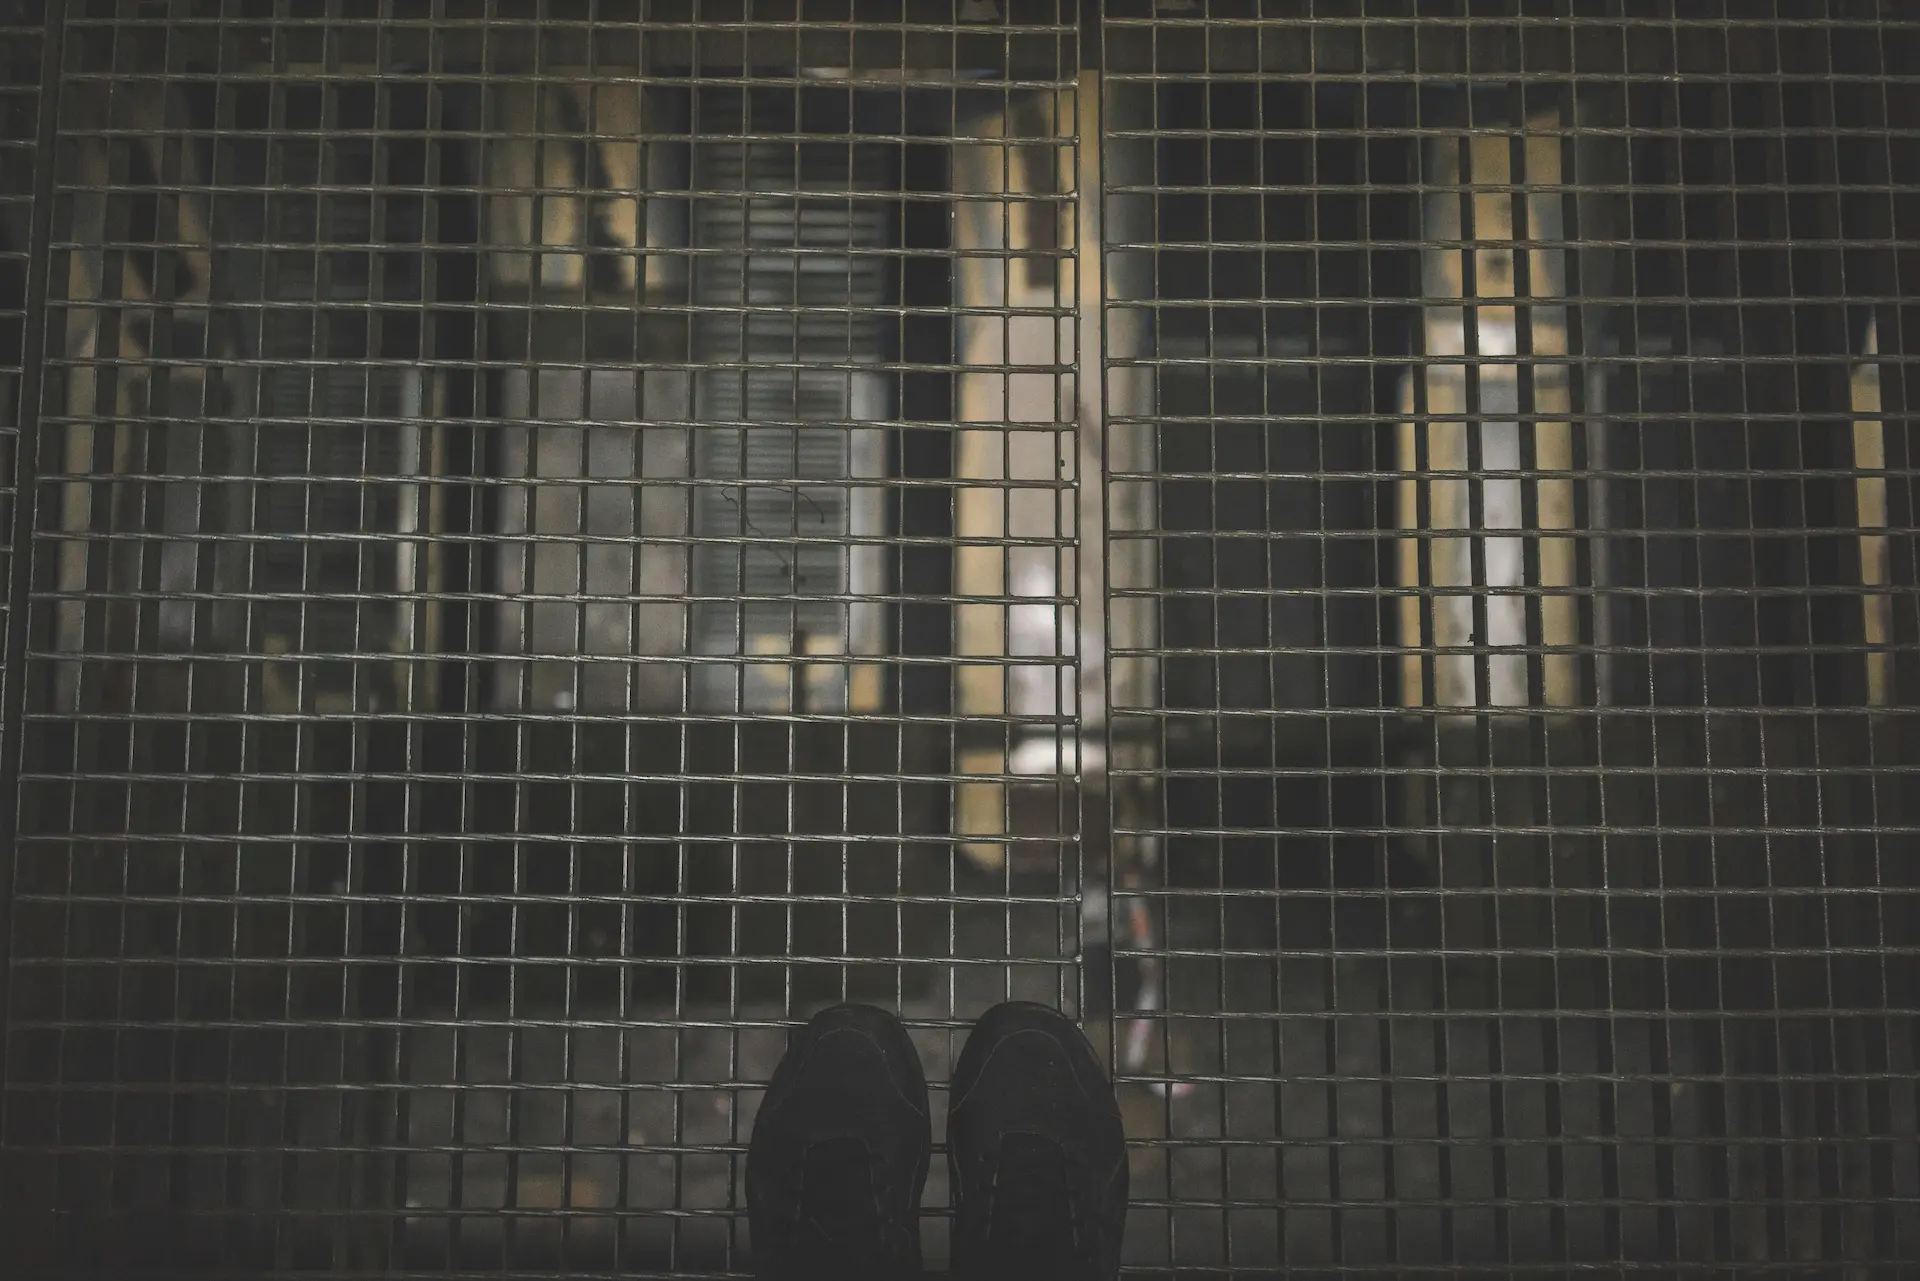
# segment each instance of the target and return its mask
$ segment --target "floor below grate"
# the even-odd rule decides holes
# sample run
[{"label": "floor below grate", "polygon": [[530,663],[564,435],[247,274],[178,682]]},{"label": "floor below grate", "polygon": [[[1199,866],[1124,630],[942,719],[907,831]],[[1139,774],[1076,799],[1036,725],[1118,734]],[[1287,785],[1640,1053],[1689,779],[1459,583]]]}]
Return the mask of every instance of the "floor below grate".
[{"label": "floor below grate", "polygon": [[[1817,1025],[1672,1014],[1489,1014],[1444,1012],[1442,974],[1432,953],[1381,954],[1362,899],[1280,898],[1287,952],[1243,964],[1217,911],[1171,922],[1170,1016],[1158,1016],[1152,1069],[1119,1087],[1135,1147],[1127,1262],[1140,1270],[1533,1266],[1641,1261],[1764,1264],[1879,1258],[1920,1245],[1913,1018],[1828,1016]],[[193,1253],[192,1235],[222,1225],[252,1241],[251,1257],[289,1269],[347,1264],[434,1272],[600,1273],[744,1269],[748,1253],[739,1176],[753,1113],[785,1039],[781,1002],[734,1005],[466,1012],[460,1020],[419,1018],[385,1029],[296,1026],[176,1036],[178,1078],[209,1082],[193,1090],[156,1086],[144,1123],[135,1088],[118,1081],[116,1224],[138,1238],[143,1223]],[[945,1110],[941,1093],[970,1018],[1009,990],[1006,969],[955,966],[904,1008],[933,1084],[936,1142]],[[938,1157],[925,1201],[929,1265],[945,1264],[945,1181]],[[149,1166],[128,1155],[145,1124],[169,1125],[181,1144]],[[1013,994],[1045,999],[1050,978],[1023,970]],[[1169,1094],[1150,1084],[1163,1065],[1183,1081]]]}]

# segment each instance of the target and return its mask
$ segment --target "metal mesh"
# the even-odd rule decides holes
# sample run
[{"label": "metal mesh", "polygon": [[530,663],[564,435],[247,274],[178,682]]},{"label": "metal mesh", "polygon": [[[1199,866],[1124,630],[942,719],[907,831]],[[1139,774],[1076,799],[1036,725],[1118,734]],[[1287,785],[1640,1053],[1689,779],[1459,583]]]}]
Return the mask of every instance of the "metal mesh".
[{"label": "metal mesh", "polygon": [[[1112,1064],[1132,1144],[1131,1273],[1900,1273],[1920,1252],[1912,780],[1920,683],[1911,415],[1920,27],[1878,3],[1445,5],[1113,0],[1097,15],[1016,0],[818,5],[609,0],[62,0],[0,12],[0,494],[6,597],[0,1224],[26,1275],[730,1275],[748,1266],[740,1159],[786,1028],[833,999],[874,1000],[906,1016],[939,1095],[969,1019],[1010,994],[1064,1005]],[[925,1221],[931,1263],[945,1266],[947,1194],[937,1160]]]},{"label": "metal mesh", "polygon": [[[16,671],[19,657],[12,644],[13,572],[18,510],[16,480],[20,422],[37,384],[22,375],[34,362],[28,358],[29,248],[34,236],[33,203],[38,175],[35,158],[40,131],[37,91],[40,78],[43,16],[34,5],[0,6],[0,57],[6,60],[0,75],[0,628],[4,628],[8,646],[0,656],[0,706],[11,707],[9,673]],[[8,749],[16,747],[9,736],[0,734]]]},{"label": "metal mesh", "polygon": [[1114,771],[1144,817],[1116,808],[1116,845],[1161,846],[1160,875],[1132,896],[1145,922],[1115,954],[1164,978],[1164,1009],[1133,1020],[1121,1079],[1161,1090],[1140,1120],[1134,1258],[1163,1265],[1379,1271],[1441,1266],[1488,1273],[1635,1263],[1889,1275],[1914,1252],[1911,728],[1901,708],[1912,569],[1898,566],[1906,437],[1887,405],[1909,371],[1894,343],[1911,286],[1909,29],[1868,5],[1727,6],[1523,6],[1519,18],[1216,23],[1220,4],[1173,6],[1106,25],[1107,94],[1152,96],[1151,125],[1108,133],[1105,209],[1140,200],[1139,233],[1108,234],[1109,261],[1136,254],[1153,271],[1152,310],[1158,468],[1109,484],[1158,484],[1160,555],[1162,706],[1115,720],[1152,741],[1151,766]]}]

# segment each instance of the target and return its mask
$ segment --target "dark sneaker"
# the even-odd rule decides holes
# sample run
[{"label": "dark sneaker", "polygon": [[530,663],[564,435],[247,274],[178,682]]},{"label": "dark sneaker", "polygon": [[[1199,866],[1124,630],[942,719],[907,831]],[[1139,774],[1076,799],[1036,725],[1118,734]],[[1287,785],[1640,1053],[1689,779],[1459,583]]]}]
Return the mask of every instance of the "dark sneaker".
[{"label": "dark sneaker", "polygon": [[1128,1194],[1128,1168],[1121,1117],[1113,1091],[1088,1042],[1072,1022],[1055,1010],[1027,1002],[1008,1002],[982,1015],[963,1050],[952,1078],[948,1136],[954,1220],[952,1232],[953,1276],[959,1281],[1108,1281],[1117,1276]]},{"label": "dark sneaker", "polygon": [[926,1084],[915,1048],[897,1017],[867,1005],[843,1005],[824,1010],[794,1035],[771,1081],[751,1132],[745,1179],[756,1276],[768,1281],[810,1281],[819,1278],[897,1281],[920,1274],[918,1210],[928,1170],[931,1143]]}]

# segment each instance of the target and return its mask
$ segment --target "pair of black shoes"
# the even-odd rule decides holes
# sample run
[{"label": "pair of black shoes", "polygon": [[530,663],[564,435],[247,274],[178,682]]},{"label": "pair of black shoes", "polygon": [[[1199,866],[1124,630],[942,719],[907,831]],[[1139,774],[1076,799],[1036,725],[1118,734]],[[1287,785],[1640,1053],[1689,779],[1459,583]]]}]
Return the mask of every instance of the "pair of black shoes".
[{"label": "pair of black shoes", "polygon": [[[1061,1013],[1036,1004],[1009,1001],[983,1014],[966,1042],[951,1081],[947,1147],[953,1210],[951,1276],[984,1281],[1107,1281],[1117,1275],[1127,1200],[1127,1164],[1120,1114],[1109,1083],[1083,1034]],[[795,1034],[775,1073],[753,1128],[745,1172],[757,1275],[767,1281],[898,1281],[921,1273],[918,1210],[932,1152],[927,1087],[915,1049],[898,1019],[872,1006],[844,1005],[825,1010]]]}]

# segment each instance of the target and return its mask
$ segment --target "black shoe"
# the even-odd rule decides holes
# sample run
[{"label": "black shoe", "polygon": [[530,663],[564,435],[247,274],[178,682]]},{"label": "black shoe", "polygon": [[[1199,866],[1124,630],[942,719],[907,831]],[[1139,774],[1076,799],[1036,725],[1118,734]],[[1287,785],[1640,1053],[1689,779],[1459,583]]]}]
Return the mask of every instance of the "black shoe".
[{"label": "black shoe", "polygon": [[952,1231],[953,1276],[960,1281],[1040,1281],[1108,1281],[1117,1276],[1128,1195],[1128,1167],[1120,1112],[1111,1087],[1088,1042],[1072,1022],[1055,1010],[1027,1002],[1008,1002],[985,1013],[969,1037],[953,1074],[948,1129],[950,1175],[955,1216]]},{"label": "black shoe", "polygon": [[897,1017],[867,1005],[841,1005],[822,1011],[794,1036],[771,1081],[752,1129],[745,1179],[756,1276],[771,1281],[823,1278],[895,1281],[920,1274],[918,1210],[928,1170],[931,1143],[926,1083],[915,1048]]}]

